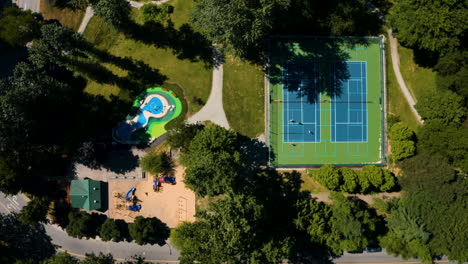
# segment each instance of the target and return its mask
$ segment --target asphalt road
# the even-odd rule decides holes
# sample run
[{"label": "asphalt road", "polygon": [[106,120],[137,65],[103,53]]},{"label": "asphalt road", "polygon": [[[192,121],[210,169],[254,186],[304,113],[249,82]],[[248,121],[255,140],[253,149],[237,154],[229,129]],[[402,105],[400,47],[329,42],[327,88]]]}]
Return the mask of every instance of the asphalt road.
[{"label": "asphalt road", "polygon": [[[104,242],[94,239],[85,240],[69,237],[65,231],[56,225],[46,224],[45,227],[46,231],[51,238],[53,243],[58,246],[58,251],[65,251],[77,257],[84,258],[86,253],[97,253],[101,252],[106,253],[111,253],[117,261],[121,261],[131,259],[135,256],[144,256],[147,262],[158,263],[179,263],[178,258],[181,254],[168,244],[161,246],[149,246],[151,245],[141,246],[134,243],[122,242],[117,243],[113,242]],[[368,253],[352,254],[346,253],[341,257],[334,260],[333,262],[339,264],[382,264],[405,263],[411,264],[422,263],[416,259],[405,260],[388,255],[385,251],[375,253]],[[20,211],[23,206],[27,204],[28,198],[21,194],[13,196],[6,196],[0,192],[0,213],[7,214]],[[435,262],[449,263],[446,258]]]}]

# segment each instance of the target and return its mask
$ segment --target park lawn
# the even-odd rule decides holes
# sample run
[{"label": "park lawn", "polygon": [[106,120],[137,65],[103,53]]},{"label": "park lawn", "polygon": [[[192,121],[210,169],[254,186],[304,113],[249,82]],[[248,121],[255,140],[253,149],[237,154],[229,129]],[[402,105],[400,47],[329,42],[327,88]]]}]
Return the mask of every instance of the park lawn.
[{"label": "park lawn", "polygon": [[[169,79],[166,81],[172,83],[179,85],[184,91],[189,107],[189,113],[194,113],[201,109],[202,105],[191,102],[193,97],[200,98],[203,102],[207,101],[211,88],[212,69],[207,67],[203,61],[194,62],[187,60],[178,59],[173,53],[171,49],[158,48],[153,45],[147,44],[140,41],[128,38],[106,24],[99,17],[93,17],[89,23],[84,33],[85,39],[91,42],[99,49],[106,51],[115,56],[124,57],[130,57],[135,60],[139,60],[158,70]],[[124,100],[133,100],[128,98],[128,93],[115,86],[89,81],[85,90],[90,93],[107,97],[111,95],[117,95]],[[177,0],[168,2],[176,8],[172,16],[176,29],[188,21],[188,14],[195,4],[194,2]],[[139,22],[140,10],[133,8],[131,16],[135,21]],[[116,74],[122,69],[111,69]]]},{"label": "park lawn", "polygon": [[41,0],[40,7],[40,11],[45,19],[55,19],[65,26],[74,30],[77,31],[80,25],[85,12],[85,10],[78,9],[74,10],[67,8],[58,8],[53,6],[49,4],[49,2],[45,0]]},{"label": "park lawn", "polygon": [[227,119],[230,125],[234,130],[243,135],[254,138],[265,132],[265,127],[264,104],[264,75],[261,66],[251,64],[232,56],[227,56],[224,66],[223,86],[223,104]]},{"label": "park lawn", "polygon": [[304,171],[300,171],[301,175],[301,178],[302,182],[300,191],[305,191],[316,194],[318,193],[329,192],[327,188],[323,186],[313,179],[309,170],[302,170]]},{"label": "park lawn", "polygon": [[414,54],[413,50],[403,47],[399,44],[398,49],[400,60],[400,69],[405,82],[408,88],[417,102],[417,99],[426,93],[432,91],[436,90],[436,72],[429,68],[425,68],[418,65],[414,62]]},{"label": "park lawn", "polygon": [[[392,60],[390,54],[390,47],[387,40],[386,42],[386,68],[387,76],[386,81],[388,114],[392,114],[400,117],[401,121],[407,124],[412,130],[417,131],[420,126],[419,123],[411,110],[409,105],[402,92],[398,84],[392,65]],[[405,83],[408,85],[408,82]]]}]

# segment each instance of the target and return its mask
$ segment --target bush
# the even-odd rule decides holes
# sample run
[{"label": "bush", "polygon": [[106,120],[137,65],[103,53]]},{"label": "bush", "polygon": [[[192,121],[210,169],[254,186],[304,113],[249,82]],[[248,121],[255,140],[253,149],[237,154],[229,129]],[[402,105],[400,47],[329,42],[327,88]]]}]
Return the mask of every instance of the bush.
[{"label": "bush", "polygon": [[464,105],[463,97],[453,92],[448,90],[442,91],[434,91],[423,95],[419,98],[418,102],[415,106],[424,121],[431,121],[438,120],[442,122],[446,125],[452,124],[457,126],[463,123],[466,116],[467,109]]},{"label": "bush", "polygon": [[339,169],[342,176],[343,182],[343,183],[340,188],[342,192],[354,193],[359,191],[358,186],[359,188],[358,181],[359,181],[358,176],[354,170],[348,167],[343,167]]},{"label": "bush", "polygon": [[388,129],[391,129],[393,125],[401,121],[400,117],[399,116],[390,114],[390,115],[387,116],[387,123]]},{"label": "bush", "polygon": [[366,165],[368,166],[364,166],[361,172],[361,177],[366,178],[373,187],[378,190],[383,183],[383,176],[382,169],[374,165]]},{"label": "bush", "polygon": [[93,5],[94,13],[98,16],[102,18],[105,22],[117,28],[121,28],[128,23],[129,19],[129,15],[131,10],[130,4],[125,0],[98,0],[96,4]]},{"label": "bush", "polygon": [[171,160],[169,156],[164,152],[160,154],[155,152],[148,152],[140,161],[140,165],[143,171],[151,173],[157,175],[155,174],[162,173],[168,171],[171,167]]},{"label": "bush", "polygon": [[330,190],[331,190],[335,191],[339,189],[342,181],[341,178],[342,178],[339,169],[334,166],[330,164],[325,164],[327,165],[324,165],[313,173],[314,178],[321,184]]},{"label": "bush", "polygon": [[125,237],[128,232],[128,227],[126,223],[122,220],[116,220],[109,218],[103,223],[104,224],[100,227],[99,232],[100,236],[103,241],[107,241],[111,240],[115,242],[123,241]]},{"label": "bush", "polygon": [[392,154],[394,158],[396,161],[400,161],[406,158],[414,156],[414,155],[416,151],[415,143],[412,141],[406,140],[404,141],[393,141],[392,144]]},{"label": "bush", "polygon": [[157,244],[161,246],[165,244],[165,241],[169,236],[170,231],[166,224],[162,222],[157,218],[153,217],[154,218],[145,218],[141,216],[136,216],[134,223],[129,223],[129,230],[130,236],[134,239],[136,243],[140,245],[149,244]]},{"label": "bush", "polygon": [[68,218],[69,222],[66,228],[67,234],[72,237],[81,238],[85,237],[87,238],[92,237],[94,238],[97,234],[97,230],[96,223],[95,219],[93,219],[92,215],[88,214],[85,212],[79,212],[73,211],[69,213]]},{"label": "bush", "polygon": [[159,7],[155,4],[144,4],[141,9],[141,13],[143,20],[145,23],[150,22],[159,23],[163,23],[169,20],[170,16],[173,12],[174,11],[174,7],[168,4],[164,4]]},{"label": "bush", "polygon": [[414,132],[405,124],[400,122],[395,124],[391,127],[389,135],[390,139],[395,141],[412,140],[414,136]]},{"label": "bush", "polygon": [[386,169],[382,169],[384,179],[384,183],[380,186],[380,191],[385,192],[387,192],[393,190],[397,185],[395,176],[388,170]]}]

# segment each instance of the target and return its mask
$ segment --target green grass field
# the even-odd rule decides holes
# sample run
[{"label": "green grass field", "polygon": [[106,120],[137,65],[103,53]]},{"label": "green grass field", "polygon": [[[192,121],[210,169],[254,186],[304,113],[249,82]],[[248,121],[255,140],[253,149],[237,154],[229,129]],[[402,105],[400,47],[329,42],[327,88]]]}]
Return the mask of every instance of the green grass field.
[{"label": "green grass field", "polygon": [[399,86],[394,72],[392,66],[392,60],[390,54],[390,47],[388,43],[386,43],[386,70],[387,76],[386,80],[387,96],[388,114],[396,115],[400,117],[401,121],[408,125],[413,131],[417,131],[419,127],[419,123],[410,108],[409,104],[404,98],[404,96]]},{"label": "green grass field", "polygon": [[260,66],[254,65],[231,56],[228,56],[224,65],[223,88],[223,93],[224,109],[230,126],[237,132],[241,134],[252,138],[256,137],[264,132],[264,74]]},{"label": "green grass field", "polygon": [[399,45],[398,47],[398,51],[400,59],[400,69],[405,83],[415,99],[417,100],[419,97],[428,92],[436,90],[436,72],[429,68],[425,68],[418,65],[414,62],[414,53],[411,49],[403,47]]},{"label": "green grass field", "polygon": [[[270,82],[269,131],[269,143],[272,154],[270,158],[272,166],[302,166],[326,164],[360,165],[365,164],[380,164],[384,162],[383,154],[382,125],[383,110],[382,99],[383,84],[382,76],[383,72],[382,65],[380,38],[355,38],[351,39],[319,38],[314,39],[291,40],[285,39],[271,41],[269,77]],[[305,59],[318,62],[320,66],[319,80],[320,94],[320,123],[320,142],[302,142],[286,143],[283,138],[284,134],[283,127],[284,112],[283,97],[283,81],[281,75],[283,62],[287,60],[303,60]],[[331,116],[332,110],[331,98],[329,92],[332,86],[330,82],[331,78],[330,71],[332,63],[334,64],[338,61],[367,61],[367,141],[361,142],[332,142],[332,120]],[[303,116],[312,113],[303,112]]]},{"label": "green grass field", "polygon": [[[92,43],[99,49],[118,57],[130,57],[134,60],[142,61],[154,69],[158,69],[160,73],[168,78],[167,82],[176,84],[182,88],[187,99],[189,113],[194,113],[201,109],[202,105],[192,102],[192,97],[197,97],[203,102],[207,101],[211,88],[212,69],[201,61],[193,61],[189,59],[180,59],[170,48],[156,47],[156,45],[146,44],[136,39],[127,38],[121,33],[112,28],[97,17],[93,17],[87,27],[84,33],[85,39]],[[91,94],[101,95],[107,98],[113,95],[130,102],[133,100],[127,91],[116,85],[101,83],[89,80],[85,91]],[[171,17],[177,30],[182,25],[188,23],[189,14],[195,3],[191,1],[173,0],[168,3],[175,7],[174,12]],[[100,63],[115,75],[124,77],[129,73],[125,70],[115,65]],[[141,22],[139,9],[132,8],[131,18],[138,23]]]}]

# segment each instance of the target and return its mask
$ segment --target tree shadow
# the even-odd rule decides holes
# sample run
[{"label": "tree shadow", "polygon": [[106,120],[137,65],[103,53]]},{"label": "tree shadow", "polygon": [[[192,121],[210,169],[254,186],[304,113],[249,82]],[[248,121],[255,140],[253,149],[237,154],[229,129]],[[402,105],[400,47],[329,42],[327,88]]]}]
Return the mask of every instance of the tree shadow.
[{"label": "tree shadow", "polygon": [[108,151],[105,159],[102,164],[103,168],[118,174],[123,174],[132,171],[139,166],[139,157],[133,154],[131,150],[131,146],[127,145],[117,145],[111,147]]},{"label": "tree shadow", "polygon": [[299,39],[278,38],[270,39],[267,53],[269,58],[268,66],[266,70],[271,83],[274,85],[282,85],[284,90],[288,91],[286,100],[290,103],[299,103],[305,100],[311,104],[318,102],[321,94],[324,94],[332,98],[340,97],[343,92],[343,86],[351,75],[347,61],[351,59],[348,49],[352,49],[357,45],[369,45],[368,40],[364,38],[338,38],[306,37],[300,38],[300,42],[295,42]]},{"label": "tree shadow", "polygon": [[[39,225],[37,228],[27,225],[22,224],[18,219],[16,214],[11,214],[7,215],[0,215],[2,234],[0,235],[3,246],[4,244],[8,249],[8,253],[14,256],[18,259],[25,259],[27,258],[41,261],[54,255],[56,251],[51,239],[47,234],[43,226]],[[7,232],[3,232],[3,230],[8,230]]]},{"label": "tree shadow", "polygon": [[141,41],[146,44],[155,45],[157,48],[172,49],[173,54],[179,59],[194,62],[202,61],[208,69],[214,65],[213,56],[213,51],[211,42],[201,34],[197,32],[188,24],[184,24],[177,29],[175,28],[173,23],[168,23],[167,27],[160,23],[148,22],[142,25],[141,25],[129,20],[125,28],[122,29],[123,33],[129,38]]}]

